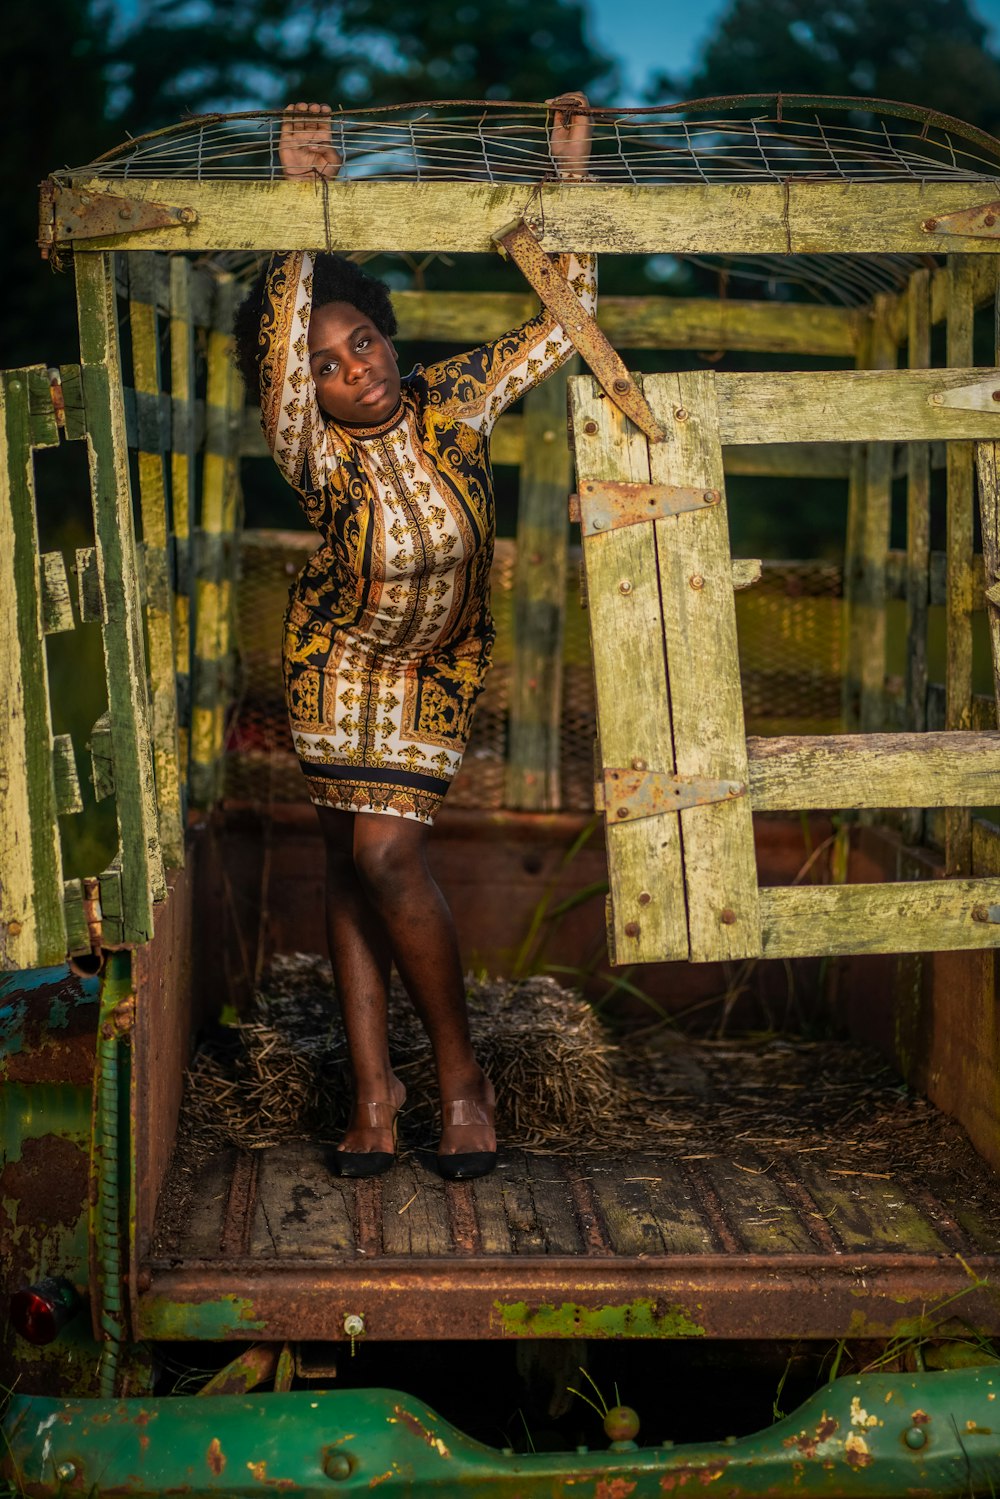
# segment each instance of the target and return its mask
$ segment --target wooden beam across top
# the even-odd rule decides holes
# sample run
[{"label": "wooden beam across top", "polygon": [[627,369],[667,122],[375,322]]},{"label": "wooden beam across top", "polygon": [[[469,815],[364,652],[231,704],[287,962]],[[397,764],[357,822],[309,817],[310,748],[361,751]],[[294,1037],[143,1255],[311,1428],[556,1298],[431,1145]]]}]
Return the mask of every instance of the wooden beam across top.
[{"label": "wooden beam across top", "polygon": [[[493,252],[493,237],[514,219],[529,215],[547,251],[575,250],[614,253],[790,254],[795,253],[946,253],[950,248],[987,256],[1000,250],[996,234],[944,236],[926,228],[951,213],[980,206],[996,195],[990,182],[897,182],[791,181],[631,186],[585,183],[508,184],[427,182],[347,181],[323,184],[283,181],[80,178],[51,182],[51,221],[42,226],[54,243],[73,243],[77,249],[257,250],[327,247],[335,251]],[[70,213],[61,215],[60,200],[77,203],[83,193],[114,207],[123,198],[123,224],[143,221],[142,204],[157,204],[171,210],[168,223],[97,238],[84,237]]]}]

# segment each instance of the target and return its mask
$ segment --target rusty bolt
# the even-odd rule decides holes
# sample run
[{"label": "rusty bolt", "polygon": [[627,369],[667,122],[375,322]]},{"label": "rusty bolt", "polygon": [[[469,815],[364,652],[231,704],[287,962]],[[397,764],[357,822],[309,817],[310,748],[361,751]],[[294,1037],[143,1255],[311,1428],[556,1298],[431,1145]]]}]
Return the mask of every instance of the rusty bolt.
[{"label": "rusty bolt", "polygon": [[119,218],[123,220],[131,219],[133,210],[131,206],[125,203],[118,211]]},{"label": "rusty bolt", "polygon": [[689,585],[693,590],[698,591],[702,590],[705,585],[705,580],[703,576],[696,573],[689,578]]},{"label": "rusty bolt", "polygon": [[629,809],[625,806],[618,806],[616,813],[617,817],[621,819],[627,818],[629,815]]},{"label": "rusty bolt", "polygon": [[649,904],[652,898],[650,892],[644,891],[639,894],[638,899],[639,904],[644,906]]},{"label": "rusty bolt", "polygon": [[629,937],[636,938],[640,935],[640,927],[639,923],[634,921],[626,924],[625,929],[625,935]]},{"label": "rusty bolt", "polygon": [[984,218],[984,225],[991,228],[996,222],[996,215],[989,213]]},{"label": "rusty bolt", "polygon": [[736,913],[732,909],[727,907],[720,912],[720,922],[724,925],[732,925],[736,923],[737,919]]},{"label": "rusty bolt", "polygon": [[[14,937],[20,935],[22,928],[22,923],[15,919],[8,923],[7,929],[9,936]],[[12,385],[15,383],[11,381]]]},{"label": "rusty bolt", "polygon": [[1000,390],[996,390],[992,392],[992,399],[996,402],[1000,402]]},{"label": "rusty bolt", "polygon": [[674,415],[677,421],[685,421],[688,417],[688,412],[684,407],[675,408]]},{"label": "rusty bolt", "polygon": [[191,224],[197,221],[198,216],[196,210],[190,207],[184,207],[179,210],[178,217],[179,221],[184,224]]},{"label": "rusty bolt", "polygon": [[923,222],[923,227],[925,231],[932,232],[937,229],[938,221],[932,217]]},{"label": "rusty bolt", "polygon": [[972,909],[971,915],[973,920],[977,922],[984,923],[989,921],[989,908],[983,904],[977,904]]},{"label": "rusty bolt", "polygon": [[619,586],[619,592],[626,595],[632,591],[632,585],[629,579],[621,579]]},{"label": "rusty bolt", "polygon": [[639,757],[634,757],[631,762],[631,769],[638,771],[645,771],[647,768],[647,762],[643,759]]},{"label": "rusty bolt", "polygon": [[598,424],[592,420],[588,420],[584,425],[583,430],[586,435],[595,435],[598,431]]},{"label": "rusty bolt", "polygon": [[347,1455],[342,1452],[330,1452],[324,1457],[323,1468],[324,1475],[332,1480],[342,1480],[351,1476],[351,1463]]},{"label": "rusty bolt", "polygon": [[719,492],[711,489],[705,491],[703,494],[703,499],[706,504],[714,504],[720,499]]},{"label": "rusty bolt", "polygon": [[623,394],[629,390],[631,381],[627,379],[619,377],[613,381],[613,389],[617,392]]},{"label": "rusty bolt", "polygon": [[727,795],[731,797],[736,797],[742,795],[745,789],[744,785],[741,783],[736,783],[728,788]]}]

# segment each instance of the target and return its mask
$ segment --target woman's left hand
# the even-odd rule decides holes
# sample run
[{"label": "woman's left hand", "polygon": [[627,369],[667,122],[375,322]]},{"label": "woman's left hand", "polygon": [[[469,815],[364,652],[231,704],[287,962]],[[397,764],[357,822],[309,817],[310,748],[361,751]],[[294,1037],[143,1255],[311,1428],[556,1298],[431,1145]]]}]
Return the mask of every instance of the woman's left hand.
[{"label": "woman's left hand", "polygon": [[580,113],[589,109],[589,101],[583,92],[573,91],[545,101],[555,112],[550,137],[550,150],[557,174],[562,180],[580,180],[586,175],[589,164],[592,133],[592,119],[589,113]]},{"label": "woman's left hand", "polygon": [[337,177],[344,159],[332,143],[331,128],[331,111],[329,105],[301,102],[286,106],[283,115],[278,150],[284,176],[289,179],[317,178],[330,179]]}]

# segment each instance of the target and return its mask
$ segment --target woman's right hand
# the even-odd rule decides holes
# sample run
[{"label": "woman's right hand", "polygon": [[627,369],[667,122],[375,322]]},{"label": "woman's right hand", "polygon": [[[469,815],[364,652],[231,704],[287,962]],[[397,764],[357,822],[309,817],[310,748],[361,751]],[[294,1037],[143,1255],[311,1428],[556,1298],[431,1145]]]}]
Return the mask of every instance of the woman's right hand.
[{"label": "woman's right hand", "polygon": [[283,115],[278,150],[284,176],[288,179],[332,179],[336,177],[343,163],[343,158],[332,142],[331,129],[331,110],[328,105],[304,102],[287,105]]}]

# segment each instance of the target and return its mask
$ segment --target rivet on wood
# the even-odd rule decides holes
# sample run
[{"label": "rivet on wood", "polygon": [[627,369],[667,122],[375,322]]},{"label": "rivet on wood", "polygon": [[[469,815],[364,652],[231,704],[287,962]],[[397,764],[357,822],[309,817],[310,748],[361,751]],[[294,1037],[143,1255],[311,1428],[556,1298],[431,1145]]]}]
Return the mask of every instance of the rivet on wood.
[{"label": "rivet on wood", "polygon": [[584,425],[583,430],[586,435],[595,435],[598,430],[598,424],[592,420],[588,420]]},{"label": "rivet on wood", "polygon": [[621,819],[627,818],[629,815],[629,809],[624,806],[619,806],[616,813],[617,817]]},{"label": "rivet on wood", "polygon": [[923,227],[925,231],[930,232],[936,230],[938,221],[932,217],[923,222]]},{"label": "rivet on wood", "polygon": [[705,491],[703,495],[703,499],[706,504],[713,504],[718,502],[720,496],[718,491],[710,489]]},{"label": "rivet on wood", "polygon": [[184,224],[191,224],[197,221],[197,212],[194,208],[188,207],[184,207],[179,210],[178,217],[179,221]]},{"label": "rivet on wood", "polygon": [[989,921],[989,909],[986,905],[978,904],[972,908],[971,916],[974,921],[984,923]]},{"label": "rivet on wood", "polygon": [[677,421],[685,421],[688,417],[688,412],[684,407],[675,408],[674,415]]},{"label": "rivet on wood", "polygon": [[632,759],[631,764],[631,769],[639,771],[643,771],[647,769],[647,763],[644,759],[637,757]]},{"label": "rivet on wood", "polygon": [[984,225],[991,228],[996,222],[996,216],[991,213],[984,216]]},{"label": "rivet on wood", "polygon": [[626,595],[632,591],[632,583],[627,579],[622,579],[619,585],[619,592]]},{"label": "rivet on wood", "polygon": [[555,431],[551,429],[546,429],[543,433],[543,441],[546,443],[551,443],[555,441],[556,435]]},{"label": "rivet on wood", "polygon": [[737,919],[736,913],[730,908],[724,908],[720,914],[720,919],[721,923],[728,926],[736,923]]},{"label": "rivet on wood", "polygon": [[638,922],[628,922],[625,927],[625,935],[636,939],[640,934],[641,929]]},{"label": "rivet on wood", "polygon": [[638,903],[644,906],[649,904],[652,898],[650,892],[644,891],[638,895]]},{"label": "rivet on wood", "polygon": [[624,393],[628,391],[630,387],[630,380],[622,378],[616,378],[613,383],[614,390],[620,393]]},{"label": "rivet on wood", "polygon": [[992,400],[995,402],[1000,402],[1000,390],[994,390],[992,393]]},{"label": "rivet on wood", "polygon": [[699,574],[693,574],[689,579],[689,585],[693,590],[698,591],[702,590],[705,585],[705,580],[703,576]]}]

